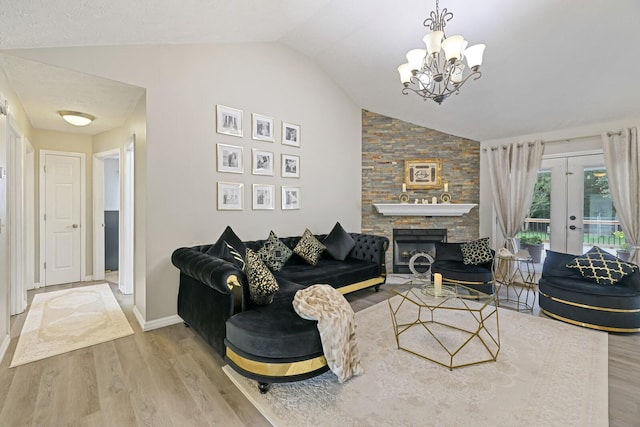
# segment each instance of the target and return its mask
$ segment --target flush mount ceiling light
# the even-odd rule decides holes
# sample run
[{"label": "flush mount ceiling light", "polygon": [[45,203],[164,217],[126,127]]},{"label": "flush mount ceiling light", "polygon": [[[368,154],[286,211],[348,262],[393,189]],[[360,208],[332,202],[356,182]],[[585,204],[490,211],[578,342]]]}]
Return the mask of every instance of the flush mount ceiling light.
[{"label": "flush mount ceiling light", "polygon": [[63,119],[67,122],[73,125],[78,126],[85,126],[91,123],[96,117],[89,114],[80,112],[64,110],[58,112]]},{"label": "flush mount ceiling light", "polygon": [[[431,12],[428,18],[424,21],[423,25],[431,30],[423,39],[427,49],[412,49],[406,55],[408,62],[399,66],[398,71],[404,87],[402,93],[406,95],[411,91],[422,97],[425,101],[430,98],[439,104],[452,94],[457,94],[466,81],[473,76],[475,81],[481,77],[479,70],[485,48],[485,44],[478,44],[467,47],[468,43],[461,35],[446,37],[444,30],[446,23],[454,17],[445,7],[440,14],[438,0],[436,0],[436,10]],[[466,59],[467,65],[463,64],[462,59]]]}]

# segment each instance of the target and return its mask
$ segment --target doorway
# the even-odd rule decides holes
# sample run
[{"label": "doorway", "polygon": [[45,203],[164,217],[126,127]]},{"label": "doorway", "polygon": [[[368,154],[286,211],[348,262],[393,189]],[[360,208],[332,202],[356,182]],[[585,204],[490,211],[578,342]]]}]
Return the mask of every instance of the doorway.
[{"label": "doorway", "polygon": [[[543,159],[539,172],[533,199],[528,216],[519,235],[520,241],[536,238],[541,241],[545,248],[555,251],[576,254],[581,254],[596,245],[614,254],[622,243],[619,234],[619,222],[610,196],[604,159],[602,153],[587,153],[582,155],[558,156]],[[544,250],[540,262],[544,262]]]},{"label": "doorway", "polygon": [[47,286],[58,284],[82,281],[85,274],[85,248],[86,234],[84,225],[86,192],[85,159],[84,153],[61,152],[46,150],[40,150],[40,157],[40,257],[41,261],[40,282]]},{"label": "doorway", "polygon": [[106,276],[106,271],[112,272],[117,271],[117,280],[120,291],[124,294],[133,294],[133,161],[133,137],[131,142],[122,149],[114,149],[95,154],[93,164],[93,186],[94,198],[93,202],[94,220],[94,280],[104,280]]}]

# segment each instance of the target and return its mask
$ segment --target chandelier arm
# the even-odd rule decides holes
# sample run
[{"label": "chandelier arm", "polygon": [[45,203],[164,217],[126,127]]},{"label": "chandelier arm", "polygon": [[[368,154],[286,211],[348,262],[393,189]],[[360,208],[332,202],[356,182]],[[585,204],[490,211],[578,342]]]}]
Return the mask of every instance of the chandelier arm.
[{"label": "chandelier arm", "polygon": [[459,90],[470,78],[475,76],[476,77],[472,80],[476,80],[479,79],[482,75],[483,74],[479,71],[474,71],[465,78],[456,84],[455,82],[453,85],[455,89],[451,90],[451,92],[455,91],[458,92]]}]

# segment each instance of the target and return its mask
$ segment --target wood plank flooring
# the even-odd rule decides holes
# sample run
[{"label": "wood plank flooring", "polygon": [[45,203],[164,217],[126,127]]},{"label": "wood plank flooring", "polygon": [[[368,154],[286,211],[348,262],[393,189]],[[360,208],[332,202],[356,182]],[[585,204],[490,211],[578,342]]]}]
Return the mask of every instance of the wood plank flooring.
[{"label": "wood plank flooring", "polygon": [[[132,311],[132,296],[123,296],[112,282],[114,293],[134,330],[134,335],[9,369],[10,362],[27,313],[13,316],[11,320],[11,345],[0,367],[0,426],[219,426],[269,426],[268,422],[238,390],[220,369],[225,363],[194,332],[180,324],[143,333],[136,321]],[[622,335],[609,334],[609,406],[611,426],[640,426],[640,334]],[[385,300],[390,296],[388,284],[378,292],[364,290],[347,296],[355,312]],[[87,282],[49,287],[46,291],[93,284],[98,282]],[[28,303],[43,289],[28,292]]]}]

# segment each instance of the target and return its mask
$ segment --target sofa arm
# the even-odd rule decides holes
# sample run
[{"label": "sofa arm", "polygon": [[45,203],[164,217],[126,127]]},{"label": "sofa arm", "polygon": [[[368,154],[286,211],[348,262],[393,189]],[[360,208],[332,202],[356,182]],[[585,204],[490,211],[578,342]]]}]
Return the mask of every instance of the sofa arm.
[{"label": "sofa arm", "polygon": [[[356,244],[350,253],[349,257],[374,263],[382,267],[385,267],[385,253],[389,246],[389,239],[383,236],[355,233],[350,233],[350,236],[354,239]],[[382,268],[383,273],[386,268]]]},{"label": "sofa arm", "polygon": [[228,261],[204,253],[196,247],[192,248],[184,247],[174,251],[171,258],[173,265],[186,275],[205,284],[223,294],[232,294],[233,287],[237,286],[241,287],[244,280],[244,275],[238,267]]}]

